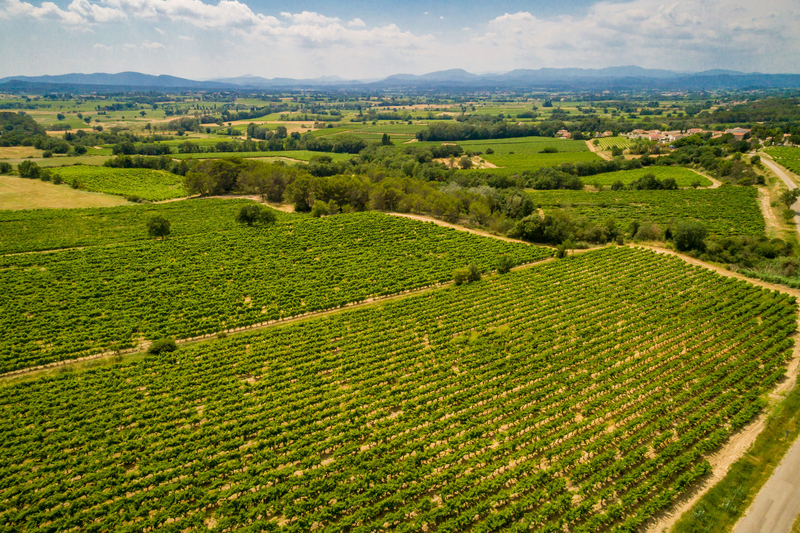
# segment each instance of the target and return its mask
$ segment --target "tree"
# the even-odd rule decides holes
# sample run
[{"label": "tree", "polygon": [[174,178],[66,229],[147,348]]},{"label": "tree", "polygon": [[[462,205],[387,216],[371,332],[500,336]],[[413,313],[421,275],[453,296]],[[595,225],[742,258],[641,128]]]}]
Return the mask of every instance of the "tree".
[{"label": "tree", "polygon": [[509,272],[514,265],[513,260],[509,256],[505,255],[501,255],[498,259],[497,267],[496,269],[499,274],[504,274]]},{"label": "tree", "polygon": [[787,190],[782,192],[779,197],[780,202],[784,204],[787,208],[791,208],[794,204],[800,197],[800,189],[793,189],[791,190]]},{"label": "tree", "polygon": [[707,234],[707,230],[705,226],[697,222],[679,222],[673,233],[673,242],[676,248],[681,251],[698,250],[703,250],[705,247],[705,238]]},{"label": "tree", "polygon": [[481,273],[477,266],[473,263],[470,263],[467,268],[468,276],[467,281],[472,282],[479,281],[481,278]]},{"label": "tree", "polygon": [[277,217],[276,216],[272,209],[253,203],[242,206],[236,218],[237,222],[252,226],[255,224],[270,225],[275,223]]},{"label": "tree", "polygon": [[176,351],[178,348],[175,340],[171,338],[163,338],[153,342],[148,349],[148,353],[156,355],[163,353]]},{"label": "tree", "polygon": [[164,237],[170,234],[170,222],[162,216],[158,215],[149,218],[147,225],[148,232],[151,237]]},{"label": "tree", "polygon": [[57,120],[59,121],[63,121],[65,119],[65,115],[58,113],[57,116]]},{"label": "tree", "polygon": [[384,133],[381,140],[381,145],[386,146],[394,144],[391,140],[390,136],[386,133]]},{"label": "tree", "polygon": [[462,284],[468,281],[469,273],[468,269],[463,268],[454,270],[454,282],[457,286]]}]

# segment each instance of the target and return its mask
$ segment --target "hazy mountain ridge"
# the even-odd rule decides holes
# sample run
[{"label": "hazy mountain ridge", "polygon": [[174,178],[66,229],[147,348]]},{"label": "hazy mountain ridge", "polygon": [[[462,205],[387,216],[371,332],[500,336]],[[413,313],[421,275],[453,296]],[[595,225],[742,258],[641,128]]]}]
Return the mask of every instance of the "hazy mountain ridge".
[{"label": "hazy mountain ridge", "polygon": [[284,88],[345,88],[349,87],[367,89],[408,88],[425,90],[434,89],[507,89],[524,88],[575,89],[616,88],[665,90],[672,89],[704,90],[779,87],[800,87],[800,74],[771,74],[749,73],[717,69],[694,73],[681,72],[659,69],[646,69],[635,65],[597,69],[563,68],[517,69],[501,74],[477,75],[462,69],[450,69],[419,75],[399,73],[379,80],[349,80],[334,75],[311,79],[271,78],[250,75],[201,81],[166,75],[156,76],[135,72],[51,75],[39,76],[12,76],[0,79],[0,88],[23,91],[25,87],[58,90],[72,87],[127,91],[169,89],[202,90],[212,91],[223,90]]}]

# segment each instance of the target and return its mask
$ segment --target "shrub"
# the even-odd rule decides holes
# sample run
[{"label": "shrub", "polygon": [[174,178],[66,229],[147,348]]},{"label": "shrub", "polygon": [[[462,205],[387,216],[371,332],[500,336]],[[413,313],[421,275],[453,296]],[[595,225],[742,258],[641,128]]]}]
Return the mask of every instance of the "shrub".
[{"label": "shrub", "polygon": [[251,226],[255,224],[261,224],[266,225],[273,224],[276,220],[276,216],[272,209],[256,204],[249,204],[242,206],[236,217],[236,221]]},{"label": "shrub", "polygon": [[175,340],[171,338],[163,338],[153,342],[148,349],[148,353],[157,355],[162,353],[173,352],[177,350],[178,348]]},{"label": "shrub", "polygon": [[505,255],[501,255],[498,259],[498,263],[496,269],[499,274],[504,274],[509,272],[514,265],[512,260],[509,256]]},{"label": "shrub", "polygon": [[0,162],[0,174],[7,174],[13,171],[13,167],[10,163],[6,162]]},{"label": "shrub", "polygon": [[162,216],[158,215],[149,218],[147,225],[148,232],[151,237],[164,237],[170,234],[170,222]]},{"label": "shrub", "polygon": [[567,253],[566,248],[563,244],[557,247],[556,252],[556,258],[560,259],[566,257]]},{"label": "shrub", "polygon": [[481,273],[477,266],[473,263],[470,263],[467,268],[468,276],[466,281],[472,282],[481,280]]},{"label": "shrub", "polygon": [[42,152],[42,157],[45,158],[52,158],[53,156],[53,152],[49,150]]},{"label": "shrub", "polygon": [[702,250],[706,247],[704,241],[707,234],[707,230],[705,226],[696,222],[679,222],[673,233],[673,242],[676,248],[681,251],[698,250]]}]

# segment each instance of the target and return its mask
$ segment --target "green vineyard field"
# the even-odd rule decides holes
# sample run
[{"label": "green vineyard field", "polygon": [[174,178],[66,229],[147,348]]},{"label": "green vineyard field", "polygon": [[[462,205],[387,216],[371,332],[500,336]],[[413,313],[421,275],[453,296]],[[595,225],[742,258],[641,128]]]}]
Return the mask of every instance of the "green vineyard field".
[{"label": "green vineyard field", "polygon": [[712,182],[707,178],[696,173],[689,169],[683,167],[661,166],[651,166],[633,170],[604,173],[582,177],[583,183],[592,184],[599,184],[607,187],[612,185],[615,181],[621,181],[623,184],[627,185],[647,174],[654,174],[660,181],[668,178],[672,178],[676,180],[678,187],[690,187],[695,182],[699,183],[699,187],[706,187],[712,185]]},{"label": "green vineyard field", "polygon": [[552,249],[505,242],[427,223],[376,213],[365,212],[322,218],[281,217],[277,225],[268,227],[237,227],[224,232],[197,233],[163,240],[135,241],[122,244],[0,257],[0,288],[4,295],[0,345],[0,372],[136,345],[140,338],[154,339],[166,336],[186,338],[264,322],[398,292],[452,279],[453,270],[473,262],[484,272],[495,268],[500,254],[508,255],[514,264],[537,261],[552,255]]},{"label": "green vineyard field", "polygon": [[770,147],[765,150],[776,162],[791,171],[797,174],[800,174],[800,148],[794,147]]},{"label": "green vineyard field", "polygon": [[612,216],[625,227],[632,221],[655,223],[663,227],[680,220],[697,221],[705,225],[710,233],[720,235],[764,235],[765,222],[758,205],[758,190],[750,187],[723,186],[716,189],[657,191],[604,191],[598,192],[562,190],[529,192],[535,203],[545,209],[564,208],[574,215],[602,223]]},{"label": "green vineyard field", "polygon": [[[147,221],[152,216],[161,215],[171,222],[171,239],[194,234],[229,231],[240,227],[235,221],[236,214],[242,206],[252,202],[248,200],[218,199],[193,199],[184,201],[159,204],[142,204],[108,208],[72,209],[45,209],[25,211],[0,211],[0,254],[4,254],[85,246],[92,246],[148,240]],[[277,216],[282,220],[295,219],[299,216],[276,211]]]},{"label": "green vineyard field", "polygon": [[178,352],[80,372],[67,372],[0,388],[0,527],[5,530],[204,531],[368,532],[635,531],[648,519],[692,488],[711,469],[704,457],[744,425],[764,406],[760,396],[785,374],[796,328],[795,299],[715,274],[672,257],[628,248],[606,248],[458,287],[442,289],[393,302],[181,348]]},{"label": "green vineyard field", "polygon": [[632,144],[630,140],[626,137],[616,136],[618,137],[606,137],[597,139],[601,150],[609,150],[613,147],[619,147],[623,149],[629,148]]},{"label": "green vineyard field", "polygon": [[67,183],[77,180],[83,188],[92,191],[125,196],[137,196],[145,200],[156,201],[189,196],[182,186],[182,176],[159,170],[111,168],[100,166],[77,165],[79,166],[61,167],[53,170],[53,174],[58,174]]}]

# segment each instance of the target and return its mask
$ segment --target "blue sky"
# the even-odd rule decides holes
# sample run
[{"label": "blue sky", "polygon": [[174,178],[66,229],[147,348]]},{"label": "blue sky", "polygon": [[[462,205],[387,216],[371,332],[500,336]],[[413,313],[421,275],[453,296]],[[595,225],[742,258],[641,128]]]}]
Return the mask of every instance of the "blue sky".
[{"label": "blue sky", "polygon": [[64,0],[49,3],[37,0],[0,0],[0,76],[103,72],[136,71],[201,79],[245,75],[304,78],[336,75],[347,78],[370,79],[397,73],[422,73],[457,67],[478,73],[503,72],[517,68],[568,67],[598,68],[627,65],[688,71],[717,68],[774,73],[800,71],[800,3],[796,0],[675,0],[609,0],[457,2],[453,1],[345,1],[341,0],[280,2],[265,0]]}]

